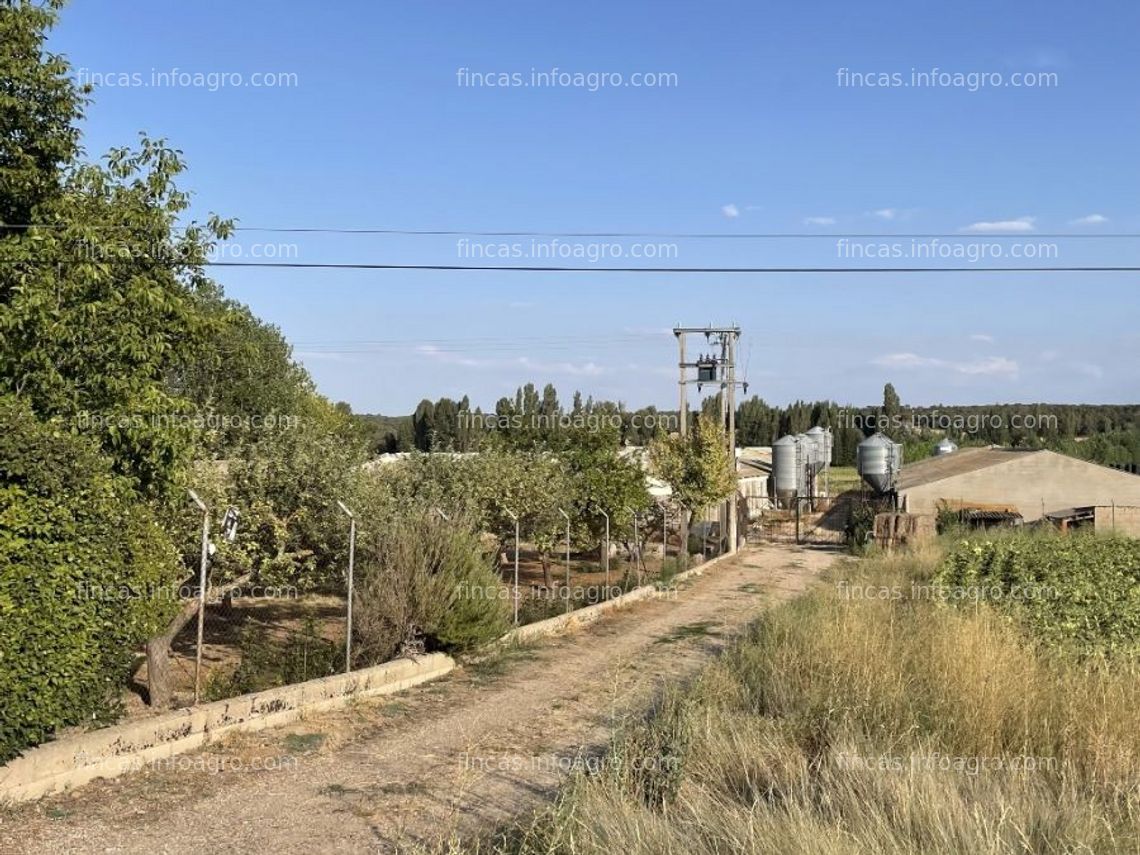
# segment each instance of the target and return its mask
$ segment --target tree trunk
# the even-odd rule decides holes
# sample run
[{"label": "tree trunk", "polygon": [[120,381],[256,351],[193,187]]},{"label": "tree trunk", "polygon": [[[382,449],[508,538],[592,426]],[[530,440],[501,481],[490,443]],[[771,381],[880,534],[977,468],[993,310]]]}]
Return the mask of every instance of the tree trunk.
[{"label": "tree trunk", "polygon": [[153,637],[146,642],[148,701],[150,706],[157,709],[166,709],[170,706],[172,695],[169,662],[170,647],[175,637],[197,613],[199,604],[198,599],[185,602],[181,610],[167,627],[163,634]]},{"label": "tree trunk", "polygon": [[[187,601],[162,634],[153,637],[146,642],[148,702],[151,707],[158,709],[169,708],[172,698],[172,688],[170,674],[170,647],[181,630],[198,614],[199,600],[195,598]],[[221,596],[226,596],[247,583],[251,577],[247,574],[224,588],[221,592]]]},{"label": "tree trunk", "polygon": [[544,549],[541,553],[541,558],[544,580],[544,586],[548,592],[553,588],[550,553]]}]

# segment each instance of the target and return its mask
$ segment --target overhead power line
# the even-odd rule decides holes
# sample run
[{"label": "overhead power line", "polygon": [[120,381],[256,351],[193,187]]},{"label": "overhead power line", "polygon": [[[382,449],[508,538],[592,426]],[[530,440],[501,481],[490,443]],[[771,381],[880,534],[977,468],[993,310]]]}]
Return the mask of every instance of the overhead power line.
[{"label": "overhead power line", "polygon": [[[235,226],[233,231],[267,233],[466,237],[627,238],[659,238],[716,240],[769,239],[820,239],[853,238],[866,239],[905,238],[922,239],[937,238],[967,240],[988,239],[1014,239],[1023,240],[1041,238],[1118,239],[1140,239],[1140,233],[1090,233],[1038,232],[1016,233],[953,232],[898,233],[867,232],[742,232],[606,231],[485,230],[374,228]],[[38,224],[0,224],[9,228],[35,228],[48,229],[73,227],[130,231],[134,227],[124,224],[91,225],[87,224],[42,223]],[[183,231],[188,227],[174,226],[172,231]]]},{"label": "overhead power line", "polygon": [[[1140,272],[1140,266],[1042,266],[968,267],[797,267],[596,267],[426,264],[294,262],[205,261],[193,264],[182,263],[180,266],[214,268],[315,269],[474,272],[588,273],[681,274],[889,274],[946,273],[1004,273],[1077,272],[1103,273]],[[41,266],[48,265],[106,263],[130,263],[136,259],[108,258],[96,262],[89,259],[0,259],[0,263]]]},{"label": "overhead power line", "polygon": [[204,262],[203,267],[237,267],[303,269],[404,270],[514,272],[600,273],[646,273],[679,274],[705,273],[720,274],[816,274],[839,273],[848,274],[871,273],[933,273],[1042,272],[1140,272],[1140,266],[1040,266],[1018,267],[806,267],[596,267],[536,266],[415,264],[325,263],[286,262]]}]

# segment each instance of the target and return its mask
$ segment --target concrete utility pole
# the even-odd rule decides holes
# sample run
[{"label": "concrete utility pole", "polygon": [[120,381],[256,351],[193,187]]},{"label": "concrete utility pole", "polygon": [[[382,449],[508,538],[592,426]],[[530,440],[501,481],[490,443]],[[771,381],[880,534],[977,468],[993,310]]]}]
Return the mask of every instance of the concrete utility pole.
[{"label": "concrete utility pole", "polygon": [[736,340],[739,335],[739,331],[727,337],[727,394],[729,459],[734,487],[729,499],[728,518],[729,554],[735,553],[737,549],[737,480],[735,425],[736,397],[735,360]]},{"label": "concrete utility pole", "polygon": [[673,330],[678,340],[679,354],[679,410],[679,434],[684,437],[687,433],[687,426],[686,359],[685,335]]},{"label": "concrete utility pole", "polygon": [[[687,436],[687,385],[696,383],[699,392],[703,385],[719,386],[721,393],[721,418],[727,434],[727,449],[730,471],[735,482],[736,474],[736,452],[735,429],[736,389],[739,385],[747,392],[747,383],[736,380],[736,345],[741,333],[740,328],[735,325],[729,327],[675,327],[673,331],[678,340],[679,354],[679,424],[681,437]],[[722,532],[727,532],[728,552],[733,553],[737,548],[737,490],[734,486],[731,497],[721,506],[719,514],[723,522]],[[707,343],[720,348],[720,357],[686,361],[685,337],[690,334],[703,335]],[[687,558],[688,525],[687,514],[682,511],[681,524],[682,549],[679,558]],[[689,378],[687,371],[691,368],[697,368],[697,378]]]}]

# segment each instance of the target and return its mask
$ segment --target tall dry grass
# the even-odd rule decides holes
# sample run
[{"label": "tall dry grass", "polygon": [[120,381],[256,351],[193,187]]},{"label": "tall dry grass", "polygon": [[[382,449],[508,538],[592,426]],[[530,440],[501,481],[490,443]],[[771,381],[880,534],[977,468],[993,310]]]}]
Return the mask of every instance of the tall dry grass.
[{"label": "tall dry grass", "polygon": [[942,553],[933,547],[919,554],[868,559],[812,593],[766,614],[732,652],[706,670],[695,686],[668,696],[652,718],[617,737],[605,772],[572,780],[551,809],[477,848],[504,853],[923,853],[1140,853],[1140,670],[1134,661],[1090,665],[1049,656],[1003,617],[986,608],[956,609],[911,594],[911,582],[927,580]]}]

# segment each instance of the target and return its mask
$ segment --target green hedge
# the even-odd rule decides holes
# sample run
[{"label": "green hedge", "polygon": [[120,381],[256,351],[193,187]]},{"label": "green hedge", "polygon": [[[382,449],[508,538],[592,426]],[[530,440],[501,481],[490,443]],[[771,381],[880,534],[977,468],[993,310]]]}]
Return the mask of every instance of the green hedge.
[{"label": "green hedge", "polygon": [[59,424],[42,422],[11,397],[0,397],[0,762],[8,760],[27,747],[49,739],[57,728],[113,716],[135,649],[177,609],[171,585],[179,571],[175,550],[147,507],[137,502],[128,482],[112,473],[109,461],[87,439],[65,432]]}]

